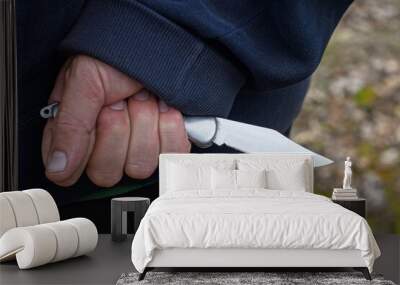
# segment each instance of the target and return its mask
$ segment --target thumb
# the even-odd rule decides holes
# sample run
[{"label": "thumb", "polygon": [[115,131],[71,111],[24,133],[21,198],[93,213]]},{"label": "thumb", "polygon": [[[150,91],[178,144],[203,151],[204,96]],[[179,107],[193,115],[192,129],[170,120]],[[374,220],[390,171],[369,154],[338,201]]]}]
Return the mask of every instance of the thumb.
[{"label": "thumb", "polygon": [[59,110],[51,128],[51,141],[47,156],[46,169],[46,176],[52,181],[63,186],[68,186],[73,184],[81,175],[84,170],[93,147],[94,142],[96,121],[101,109],[104,105],[116,102],[125,98],[136,92],[141,88],[141,85],[115,69],[97,60],[87,56],[75,56],[66,69],[63,87],[53,91],[52,97],[56,98],[60,100]]}]

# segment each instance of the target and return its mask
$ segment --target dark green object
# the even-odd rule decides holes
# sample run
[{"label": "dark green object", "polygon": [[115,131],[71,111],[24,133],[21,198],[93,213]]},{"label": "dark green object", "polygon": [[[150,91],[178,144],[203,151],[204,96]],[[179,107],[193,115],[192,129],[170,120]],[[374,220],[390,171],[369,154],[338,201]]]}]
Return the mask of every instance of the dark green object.
[{"label": "dark green object", "polygon": [[116,196],[125,194],[135,190],[141,189],[148,186],[155,184],[158,180],[158,178],[154,176],[153,177],[145,180],[135,180],[131,182],[124,185],[116,186],[108,189],[104,188],[95,189],[88,193],[84,193],[82,190],[81,193],[83,192],[82,197],[78,200],[80,201],[84,201],[100,199],[114,197]]}]

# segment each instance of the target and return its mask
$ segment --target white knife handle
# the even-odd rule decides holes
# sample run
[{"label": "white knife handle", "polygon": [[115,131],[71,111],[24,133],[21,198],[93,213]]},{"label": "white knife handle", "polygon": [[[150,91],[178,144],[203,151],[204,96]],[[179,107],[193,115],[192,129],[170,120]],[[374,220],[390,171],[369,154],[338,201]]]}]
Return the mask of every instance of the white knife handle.
[{"label": "white knife handle", "polygon": [[215,117],[184,117],[184,122],[186,131],[190,140],[199,147],[204,148],[210,147],[213,143],[213,139],[214,139],[217,133],[217,122]]}]

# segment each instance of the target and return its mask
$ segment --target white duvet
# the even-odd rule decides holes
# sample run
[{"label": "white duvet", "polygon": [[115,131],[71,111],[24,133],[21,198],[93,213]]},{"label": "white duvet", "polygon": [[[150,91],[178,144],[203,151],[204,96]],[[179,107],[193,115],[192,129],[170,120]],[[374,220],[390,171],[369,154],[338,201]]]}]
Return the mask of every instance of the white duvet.
[{"label": "white duvet", "polygon": [[365,219],[354,213],[332,202],[328,198],[318,195],[299,191],[245,190],[232,192],[220,193],[218,197],[208,196],[204,193],[200,196],[196,191],[173,192],[163,195],[154,201],[141,222],[132,244],[132,261],[136,269],[141,273],[152,258],[155,249],[176,248],[278,248],[325,249],[359,249],[367,267],[372,272],[374,260],[380,255],[380,251]]}]

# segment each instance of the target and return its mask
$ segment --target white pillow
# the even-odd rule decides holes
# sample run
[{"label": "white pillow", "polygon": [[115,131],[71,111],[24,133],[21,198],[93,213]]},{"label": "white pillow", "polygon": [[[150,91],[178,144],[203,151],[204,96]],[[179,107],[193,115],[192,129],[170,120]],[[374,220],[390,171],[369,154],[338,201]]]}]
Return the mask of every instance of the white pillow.
[{"label": "white pillow", "polygon": [[284,172],[276,169],[267,171],[267,175],[268,187],[270,189],[277,190],[300,191],[306,191],[306,186],[307,182],[306,181],[305,168],[300,165],[296,165],[298,167],[289,169]]},{"label": "white pillow", "polygon": [[241,170],[258,170],[267,169],[267,189],[279,190],[304,191],[309,188],[308,187],[307,168],[308,166],[305,159],[276,159],[272,160],[256,159],[243,159],[237,161],[238,169]]},{"label": "white pillow", "polygon": [[212,168],[211,173],[211,186],[213,190],[220,190],[233,191],[242,188],[267,188],[267,181],[266,170],[240,170],[218,169]]},{"label": "white pillow", "polygon": [[211,168],[222,169],[235,169],[236,165],[236,160],[213,160],[215,161],[188,159],[167,162],[166,169],[166,190],[169,191],[211,190]]},{"label": "white pillow", "polygon": [[267,172],[264,168],[263,170],[236,170],[236,175],[237,187],[240,188],[267,188]]},{"label": "white pillow", "polygon": [[212,168],[211,173],[212,188],[213,190],[217,190],[222,189],[231,191],[236,189],[236,170],[226,169],[220,169]]},{"label": "white pillow", "polygon": [[170,163],[168,166],[168,170],[167,187],[168,191],[186,191],[204,189],[211,189],[211,179],[210,177],[211,167],[201,166],[187,166],[180,164]]}]

